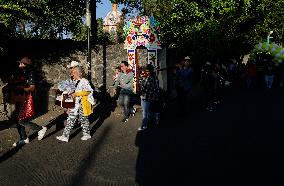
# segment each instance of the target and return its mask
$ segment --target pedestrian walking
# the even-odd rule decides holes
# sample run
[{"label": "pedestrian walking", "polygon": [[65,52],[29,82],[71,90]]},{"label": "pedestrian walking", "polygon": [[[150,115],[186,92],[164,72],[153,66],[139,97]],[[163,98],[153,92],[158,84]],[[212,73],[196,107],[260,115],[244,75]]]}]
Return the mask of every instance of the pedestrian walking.
[{"label": "pedestrian walking", "polygon": [[176,72],[175,70],[176,80],[176,84],[175,82],[176,87],[178,104],[178,109],[179,109],[178,113],[181,115],[185,113],[186,113],[188,100],[189,93],[190,93],[192,89],[193,79],[193,69],[191,66],[192,62],[190,58],[187,56],[181,60],[177,65]]},{"label": "pedestrian walking", "polygon": [[217,84],[215,93],[214,98],[214,102],[212,102],[216,105],[220,104],[224,96],[225,88],[225,73],[222,69],[222,66],[218,63],[217,62],[214,66],[214,71],[216,75],[217,80]]},{"label": "pedestrian walking", "polygon": [[194,70],[192,66],[192,62],[190,58],[190,57],[187,56],[183,59],[185,60],[183,72],[182,70],[182,78],[184,82],[184,89],[186,93],[186,98],[190,92],[191,92],[193,84],[193,76]]},{"label": "pedestrian walking", "polygon": [[154,71],[154,67],[150,64],[148,64],[145,69],[145,73],[142,74],[146,75],[143,78],[141,85],[141,103],[143,115],[142,123],[138,130],[146,130],[150,122],[155,123],[157,124],[157,120],[158,114],[154,109],[155,105],[159,100],[159,82],[157,77]]},{"label": "pedestrian walking", "polygon": [[265,84],[266,90],[270,90],[272,87],[274,79],[274,67],[273,62],[269,60],[265,66],[264,76],[265,80]]},{"label": "pedestrian walking", "polygon": [[[117,66],[115,69],[115,73],[113,77],[113,87],[115,85],[118,80],[118,77],[121,72],[121,70],[120,66]],[[121,88],[119,87],[121,86],[117,86],[116,91],[115,89],[115,94],[113,96],[114,99],[117,100],[119,96]]]},{"label": "pedestrian walking", "polygon": [[118,74],[117,80],[114,85],[114,94],[116,94],[116,90],[119,86],[121,88],[118,100],[121,107],[123,108],[124,116],[122,120],[123,123],[128,121],[130,116],[130,115],[134,115],[136,111],[133,106],[133,101],[132,101],[134,96],[133,87],[134,74],[130,68],[128,62],[124,61],[122,61],[120,65],[121,69],[121,73]]},{"label": "pedestrian walking", "polygon": [[82,128],[83,136],[80,140],[87,140],[91,138],[90,131],[90,126],[89,128],[90,123],[88,119],[88,116],[93,113],[93,107],[95,103],[93,95],[93,90],[90,85],[89,81],[87,79],[83,78],[82,68],[80,63],[76,61],[72,61],[70,65],[68,65],[68,68],[71,69],[71,73],[72,79],[73,79],[75,84],[75,88],[74,92],[68,92],[75,100],[75,107],[71,109],[68,109],[67,113],[68,115],[67,120],[67,124],[65,127],[61,136],[57,136],[56,138],[61,141],[68,142],[69,140],[70,133],[74,126],[77,120],[77,118],[80,123]]},{"label": "pedestrian walking", "polygon": [[279,85],[282,89],[284,85],[284,64],[282,60],[282,64],[281,62],[279,66],[280,70],[280,81]]},{"label": "pedestrian walking", "polygon": [[247,82],[247,88],[250,89],[255,88],[255,85],[257,73],[257,69],[255,61],[250,61],[249,63],[248,61],[247,68],[247,79],[246,84]]},{"label": "pedestrian walking", "polygon": [[203,86],[205,91],[206,97],[206,110],[211,111],[209,112],[215,111],[216,108],[215,107],[214,101],[216,97],[216,93],[218,84],[218,77],[211,63],[210,62],[206,62],[206,63],[203,70],[202,71],[201,79],[201,83]]},{"label": "pedestrian walking", "polygon": [[179,115],[183,113],[184,113],[186,105],[186,92],[185,88],[184,73],[185,60],[183,59],[182,58],[176,66],[175,74],[176,78],[175,86],[177,95],[178,107],[178,113]]},{"label": "pedestrian walking", "polygon": [[24,82],[26,84],[15,87],[15,90],[19,91],[23,91],[25,95],[25,99],[23,103],[16,103],[17,120],[16,125],[17,123],[17,129],[20,137],[19,141],[14,143],[13,146],[17,146],[22,145],[29,143],[29,139],[27,136],[25,129],[27,127],[31,127],[33,130],[38,131],[38,140],[41,140],[44,136],[47,130],[47,128],[42,126],[40,126],[30,121],[35,115],[35,111],[34,102],[33,100],[35,96],[36,85],[33,68],[32,67],[32,61],[31,59],[27,57],[23,57],[19,62],[19,68],[23,70],[24,78],[23,76]]}]

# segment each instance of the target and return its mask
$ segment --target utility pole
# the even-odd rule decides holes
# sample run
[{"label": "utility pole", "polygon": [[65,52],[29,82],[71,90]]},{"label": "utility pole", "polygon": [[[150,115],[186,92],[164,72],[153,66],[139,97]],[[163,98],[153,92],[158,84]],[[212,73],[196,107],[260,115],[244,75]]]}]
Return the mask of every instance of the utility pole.
[{"label": "utility pole", "polygon": [[90,0],[86,0],[86,18],[87,34],[87,56],[88,72],[88,79],[91,83],[92,76],[91,75],[91,19],[90,4]]},{"label": "utility pole", "polygon": [[91,16],[93,19],[91,21],[91,26],[92,24],[91,31],[91,37],[92,35],[91,44],[93,46],[95,46],[97,42],[97,27],[96,12],[96,1],[98,0],[91,0],[90,8],[91,12]]}]

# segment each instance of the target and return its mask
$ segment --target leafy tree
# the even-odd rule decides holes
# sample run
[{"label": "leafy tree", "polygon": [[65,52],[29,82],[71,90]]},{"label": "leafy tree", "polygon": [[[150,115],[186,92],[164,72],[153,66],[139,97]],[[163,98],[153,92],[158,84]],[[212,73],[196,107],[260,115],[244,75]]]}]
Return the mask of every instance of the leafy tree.
[{"label": "leafy tree", "polygon": [[124,42],[126,37],[125,37],[123,28],[125,23],[125,17],[124,12],[121,17],[121,19],[119,23],[118,24],[116,33],[117,37],[117,39],[118,43],[122,43]]},{"label": "leafy tree", "polygon": [[[0,49],[3,50],[5,49],[5,42],[12,38],[29,38],[52,39],[61,39],[65,36],[70,36],[72,35],[77,36],[79,32],[84,32],[86,29],[83,20],[85,13],[85,0],[17,0],[0,0],[0,37],[1,41],[0,45]],[[84,39],[82,38],[76,37],[77,40]],[[100,3],[100,0],[96,1]]]},{"label": "leafy tree", "polygon": [[82,18],[84,14],[85,3],[84,0],[59,0],[61,1],[53,0],[20,0],[16,1],[12,0],[0,0],[0,8],[1,12],[0,19],[0,24],[4,25],[15,36],[27,37],[50,38],[55,38],[62,37],[62,35],[74,32],[83,25]]},{"label": "leafy tree", "polygon": [[153,15],[161,24],[161,38],[163,43],[176,48],[187,49],[187,52],[194,56],[207,56],[209,59],[222,57],[226,58],[233,57],[240,57],[249,52],[256,43],[265,39],[269,31],[273,30],[275,34],[273,40],[277,42],[283,42],[283,23],[279,20],[283,20],[284,4],[284,0],[240,0],[236,1],[230,0],[201,0],[197,1],[179,0],[166,1],[162,0],[114,0],[113,2],[124,4],[128,7],[129,13],[135,8],[141,15]]},{"label": "leafy tree", "polygon": [[112,38],[112,37],[108,32],[104,31],[103,26],[103,20],[104,19],[101,18],[97,19],[97,25],[98,25],[97,29],[97,33],[98,43],[103,44],[110,44],[114,42],[114,38]]}]

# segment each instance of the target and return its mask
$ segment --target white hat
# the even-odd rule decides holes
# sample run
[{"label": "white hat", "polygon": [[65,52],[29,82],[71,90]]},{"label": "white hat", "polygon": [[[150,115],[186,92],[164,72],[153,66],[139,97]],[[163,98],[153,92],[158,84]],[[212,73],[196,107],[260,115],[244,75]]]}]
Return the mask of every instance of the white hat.
[{"label": "white hat", "polygon": [[210,66],[211,64],[212,63],[208,61],[204,64]]},{"label": "white hat", "polygon": [[80,62],[75,61],[71,61],[70,65],[67,65],[68,68],[74,68],[72,67],[82,66]]},{"label": "white hat", "polygon": [[190,60],[190,58],[191,57],[187,56],[183,59],[188,60]]}]

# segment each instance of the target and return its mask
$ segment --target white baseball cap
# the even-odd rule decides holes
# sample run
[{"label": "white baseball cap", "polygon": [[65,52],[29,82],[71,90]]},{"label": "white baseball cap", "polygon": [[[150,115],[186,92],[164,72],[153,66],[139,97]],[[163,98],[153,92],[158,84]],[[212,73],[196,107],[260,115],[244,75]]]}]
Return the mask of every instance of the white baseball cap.
[{"label": "white baseball cap", "polygon": [[188,60],[190,60],[190,58],[191,57],[187,56],[183,59]]},{"label": "white baseball cap", "polygon": [[67,65],[68,68],[74,68],[72,67],[82,66],[80,62],[75,61],[71,61],[70,65]]},{"label": "white baseball cap", "polygon": [[209,66],[212,65],[211,62],[208,61],[204,64]]}]

